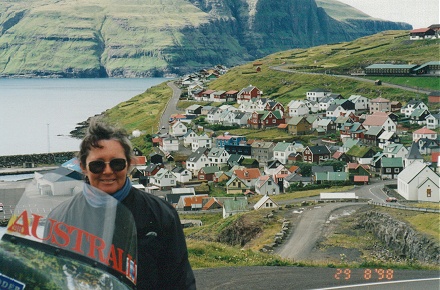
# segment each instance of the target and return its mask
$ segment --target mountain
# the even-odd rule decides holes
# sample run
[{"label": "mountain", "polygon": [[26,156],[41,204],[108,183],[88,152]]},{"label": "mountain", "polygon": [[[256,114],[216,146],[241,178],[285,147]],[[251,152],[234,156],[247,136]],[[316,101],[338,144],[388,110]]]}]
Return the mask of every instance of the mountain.
[{"label": "mountain", "polygon": [[180,74],[200,68],[210,67],[217,64],[232,66],[250,61],[278,51],[352,40],[386,30],[407,30],[413,28],[408,24],[374,19],[351,7],[334,0],[286,0],[280,1],[264,0],[125,0],[11,0],[0,2],[0,76],[94,77],[138,77],[161,76],[165,74]]}]

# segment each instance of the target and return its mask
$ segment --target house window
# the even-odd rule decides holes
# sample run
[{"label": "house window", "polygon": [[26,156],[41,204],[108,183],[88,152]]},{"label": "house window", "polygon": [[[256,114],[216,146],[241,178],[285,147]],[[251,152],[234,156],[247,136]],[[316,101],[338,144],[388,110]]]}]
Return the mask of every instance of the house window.
[{"label": "house window", "polygon": [[427,188],[426,193],[427,193],[427,197],[431,197],[431,189],[429,188]]},{"label": "house window", "polygon": [[271,186],[272,184],[272,182],[270,181],[268,181],[268,185]]},{"label": "house window", "polygon": [[170,183],[173,184],[174,184],[174,180],[170,180]]},{"label": "house window", "polygon": [[394,173],[399,173],[399,168],[395,168],[394,171]]},{"label": "house window", "polygon": [[386,168],[386,173],[391,173],[391,168]]}]

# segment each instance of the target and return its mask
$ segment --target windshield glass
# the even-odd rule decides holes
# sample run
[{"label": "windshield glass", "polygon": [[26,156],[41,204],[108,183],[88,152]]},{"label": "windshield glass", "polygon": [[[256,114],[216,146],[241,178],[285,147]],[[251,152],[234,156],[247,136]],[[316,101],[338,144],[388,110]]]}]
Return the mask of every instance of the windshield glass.
[{"label": "windshield glass", "polygon": [[[117,279],[122,279],[127,285],[134,286],[136,282],[136,275],[137,259],[136,230],[132,215],[128,209],[108,194],[101,192],[80,180],[55,173],[48,173],[44,175],[36,174],[35,178],[28,184],[20,200],[16,205],[2,238],[1,250],[6,252],[1,254],[0,274],[11,277],[7,270],[7,264],[13,261],[15,255],[21,256],[21,263],[25,260],[29,262],[25,269],[34,271],[36,276],[42,276],[53,275],[48,279],[59,280],[67,286],[74,278],[94,289],[95,285],[101,285],[98,289],[108,289],[102,286],[109,283],[113,288],[120,283]],[[42,273],[36,268],[45,269],[52,273]],[[81,275],[77,272],[81,268]]]}]

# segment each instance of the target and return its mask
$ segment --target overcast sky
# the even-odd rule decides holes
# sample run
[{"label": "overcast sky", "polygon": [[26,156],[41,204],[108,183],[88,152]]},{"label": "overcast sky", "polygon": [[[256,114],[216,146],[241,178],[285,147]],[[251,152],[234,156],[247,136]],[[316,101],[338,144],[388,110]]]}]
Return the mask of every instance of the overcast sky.
[{"label": "overcast sky", "polygon": [[411,24],[414,29],[419,28],[424,28],[429,26],[432,24],[440,24],[439,0],[337,0],[350,5],[373,17],[396,22],[405,22]]}]

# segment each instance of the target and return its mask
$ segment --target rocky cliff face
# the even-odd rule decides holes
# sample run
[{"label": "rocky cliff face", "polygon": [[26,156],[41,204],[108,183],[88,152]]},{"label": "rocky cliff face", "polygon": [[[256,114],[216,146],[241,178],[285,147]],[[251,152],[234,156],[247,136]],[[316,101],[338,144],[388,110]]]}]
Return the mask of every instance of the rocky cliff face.
[{"label": "rocky cliff face", "polygon": [[182,73],[219,64],[236,65],[279,51],[301,47],[307,47],[334,42],[347,41],[386,30],[411,29],[408,24],[374,20],[370,18],[337,20],[329,16],[324,8],[318,7],[315,0],[189,0],[154,0],[144,3],[134,0],[118,1],[96,0],[92,3],[83,2],[38,0],[30,2],[26,0],[18,0],[0,4],[0,76],[22,75],[34,76],[89,77],[125,77],[158,76],[168,73]]},{"label": "rocky cliff face", "polygon": [[363,221],[363,225],[365,229],[371,231],[385,243],[390,248],[401,253],[401,255],[409,259],[413,259],[428,263],[440,264],[440,246],[433,240],[415,231],[402,221],[396,220],[389,215],[374,211],[370,211],[365,214]]}]

